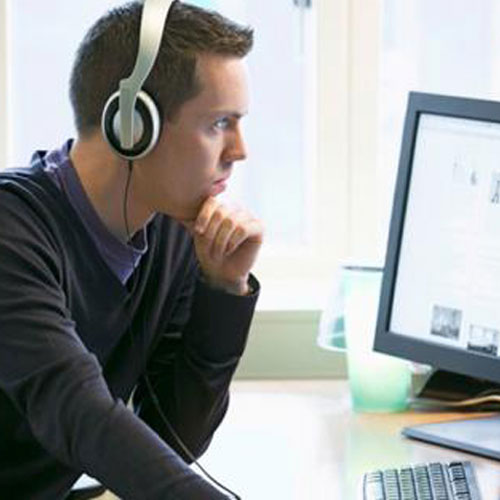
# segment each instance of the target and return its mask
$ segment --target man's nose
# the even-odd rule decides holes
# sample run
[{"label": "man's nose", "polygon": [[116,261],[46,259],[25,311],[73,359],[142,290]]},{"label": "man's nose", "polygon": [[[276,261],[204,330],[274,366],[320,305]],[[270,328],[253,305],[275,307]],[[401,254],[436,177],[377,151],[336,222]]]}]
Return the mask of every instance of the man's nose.
[{"label": "man's nose", "polygon": [[228,152],[227,156],[233,161],[239,161],[247,159],[247,150],[244,138],[240,127],[238,126],[234,133],[231,143],[228,148]]}]

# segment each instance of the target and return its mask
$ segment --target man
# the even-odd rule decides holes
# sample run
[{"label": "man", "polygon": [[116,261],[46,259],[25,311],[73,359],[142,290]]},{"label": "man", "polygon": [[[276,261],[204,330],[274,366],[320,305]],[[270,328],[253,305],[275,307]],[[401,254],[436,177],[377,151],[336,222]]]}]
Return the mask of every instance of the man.
[{"label": "man", "polygon": [[[79,137],[53,152],[36,152],[29,167],[0,174],[0,497],[29,500],[64,498],[82,471],[91,475],[123,499],[219,499],[228,497],[193,472],[186,464],[202,454],[227,410],[229,384],[243,351],[259,287],[250,272],[262,242],[262,224],[244,211],[232,211],[214,198],[224,189],[235,162],[247,156],[239,124],[248,107],[247,81],[243,59],[252,46],[252,33],[214,13],[176,2],[170,10],[159,55],[144,87],[160,107],[163,123],[158,144],[149,154],[130,165],[110,149],[99,128],[105,101],[118,87],[118,82],[130,74],[136,57],[142,6],[137,2],[109,12],[93,26],[80,46],[71,78],[71,98]],[[134,413],[125,406],[133,393]]]}]

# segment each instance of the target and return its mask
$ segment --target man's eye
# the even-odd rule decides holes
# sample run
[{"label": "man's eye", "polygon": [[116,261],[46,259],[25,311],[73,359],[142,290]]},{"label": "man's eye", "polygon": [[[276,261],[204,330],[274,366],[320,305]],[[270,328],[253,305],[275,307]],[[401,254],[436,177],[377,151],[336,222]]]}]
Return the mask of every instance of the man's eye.
[{"label": "man's eye", "polygon": [[225,118],[218,119],[218,120],[214,122],[213,126],[217,129],[224,130],[228,128],[230,124],[230,122],[229,118],[225,117]]}]

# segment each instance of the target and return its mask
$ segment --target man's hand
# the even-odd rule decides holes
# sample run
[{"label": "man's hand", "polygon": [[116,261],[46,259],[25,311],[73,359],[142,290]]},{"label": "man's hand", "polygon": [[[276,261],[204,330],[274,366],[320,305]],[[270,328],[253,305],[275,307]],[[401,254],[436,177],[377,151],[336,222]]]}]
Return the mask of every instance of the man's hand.
[{"label": "man's hand", "polygon": [[233,209],[221,204],[215,198],[211,197],[204,202],[194,224],[190,228],[193,235],[197,255],[204,276],[210,285],[232,293],[243,295],[248,294],[248,279],[249,273],[255,261],[263,240],[263,228],[261,222],[245,211]]}]

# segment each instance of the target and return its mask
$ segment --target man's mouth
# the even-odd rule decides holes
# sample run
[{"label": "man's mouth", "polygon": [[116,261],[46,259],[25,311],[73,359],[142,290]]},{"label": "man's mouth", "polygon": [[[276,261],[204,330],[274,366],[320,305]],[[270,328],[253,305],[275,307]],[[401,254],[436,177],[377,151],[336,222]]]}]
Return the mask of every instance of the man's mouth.
[{"label": "man's mouth", "polygon": [[213,183],[212,186],[210,194],[213,196],[220,194],[226,190],[227,186],[228,177],[225,178],[221,179]]},{"label": "man's mouth", "polygon": [[210,195],[215,196],[225,191],[226,190],[228,181],[231,175],[232,166],[233,165],[229,162],[222,165],[222,171],[221,173],[223,176],[213,182],[211,191]]}]

